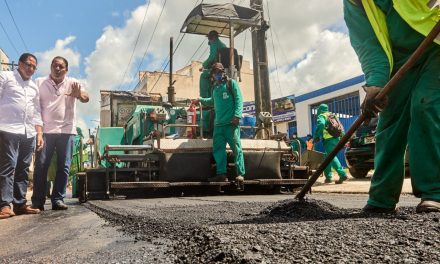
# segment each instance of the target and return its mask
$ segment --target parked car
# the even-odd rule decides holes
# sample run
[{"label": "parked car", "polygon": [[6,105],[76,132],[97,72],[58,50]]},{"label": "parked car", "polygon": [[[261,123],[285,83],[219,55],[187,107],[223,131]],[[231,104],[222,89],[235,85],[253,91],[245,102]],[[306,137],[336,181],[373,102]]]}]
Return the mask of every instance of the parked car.
[{"label": "parked car", "polygon": [[[361,125],[351,139],[350,139],[345,151],[345,155],[346,163],[348,167],[350,174],[355,178],[365,178],[370,170],[374,170],[374,160],[376,141],[375,136],[377,124],[377,118],[373,118],[368,125]],[[408,152],[406,152],[405,159],[405,176],[409,176],[409,171]]]}]

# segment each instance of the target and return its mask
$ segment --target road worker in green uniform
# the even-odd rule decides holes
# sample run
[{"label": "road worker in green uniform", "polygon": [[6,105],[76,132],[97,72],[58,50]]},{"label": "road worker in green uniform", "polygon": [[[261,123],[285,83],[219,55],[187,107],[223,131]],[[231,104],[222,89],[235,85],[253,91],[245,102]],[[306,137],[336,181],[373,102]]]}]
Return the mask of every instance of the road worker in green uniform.
[{"label": "road worker in green uniform", "polygon": [[[202,64],[200,71],[202,71],[200,78],[199,87],[199,96],[203,98],[210,98],[212,95],[212,87],[210,73],[212,64],[216,61],[218,54],[219,50],[227,46],[219,39],[219,35],[217,31],[213,30],[207,34],[208,40],[208,44],[210,48],[209,56]],[[205,135],[211,137],[213,133],[213,126],[214,112],[211,110],[203,110],[203,126],[205,131]]]},{"label": "road worker in green uniform", "polygon": [[306,151],[306,143],[303,139],[299,138],[298,138],[297,134],[292,134],[291,139],[290,145],[293,152],[294,151],[300,152],[302,153],[305,149]]},{"label": "road worker in green uniform", "polygon": [[[239,122],[242,116],[243,101],[241,92],[237,82],[233,79],[229,80],[225,74],[224,66],[220,63],[214,63],[210,75],[213,82],[213,93],[211,98],[201,98],[194,100],[196,104],[200,101],[204,105],[213,106],[216,112],[214,123],[213,146],[213,153],[216,164],[216,176],[208,179],[210,181],[226,181],[227,166],[226,143],[229,145],[234,154],[236,172],[237,176],[235,180],[240,189],[242,188],[244,179],[243,176],[245,172],[243,154],[240,139],[240,133]],[[230,87],[227,86],[229,82]]]},{"label": "road worker in green uniform", "polygon": [[[317,124],[314,135],[314,142],[318,142],[322,138],[326,156],[333,150],[339,141],[340,137],[334,137],[327,132],[326,128],[328,121],[328,117],[331,113],[328,110],[328,104],[321,104],[318,109],[317,116],[318,114],[317,120]],[[329,165],[325,168],[324,172],[325,178],[325,183],[333,183],[332,174],[332,168],[338,173],[339,179],[334,183],[340,184],[347,180],[347,176],[337,157],[335,156]]]},{"label": "road worker in green uniform", "polygon": [[200,86],[199,95],[203,98],[207,98],[211,97],[212,93],[210,75],[211,66],[215,61],[217,57],[219,49],[226,48],[226,45],[219,39],[219,35],[217,31],[214,30],[209,32],[207,36],[208,38],[208,43],[210,50],[209,56],[202,64],[202,68],[200,69],[202,73],[200,77]]},{"label": "road worker in green uniform", "polygon": [[344,0],[344,14],[352,46],[358,55],[366,81],[365,89],[366,97],[362,107],[364,113],[369,119],[381,112],[377,128],[376,137],[375,170],[371,183],[368,202],[364,210],[370,212],[394,212],[399,199],[404,178],[404,153],[408,144],[411,177],[413,193],[422,200],[415,210],[420,212],[440,211],[440,77],[440,36],[426,50],[413,67],[404,76],[384,100],[379,101],[374,98],[396,72],[408,59],[431,30],[440,18],[439,8],[434,6],[437,1],[419,0],[396,1],[388,0]]}]

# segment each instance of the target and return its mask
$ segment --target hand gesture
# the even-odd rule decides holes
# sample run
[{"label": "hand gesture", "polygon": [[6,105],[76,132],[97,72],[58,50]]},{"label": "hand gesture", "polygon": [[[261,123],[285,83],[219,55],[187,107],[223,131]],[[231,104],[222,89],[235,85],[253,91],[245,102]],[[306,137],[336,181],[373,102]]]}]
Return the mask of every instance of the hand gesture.
[{"label": "hand gesture", "polygon": [[81,86],[78,82],[74,82],[71,86],[71,92],[65,95],[70,96],[77,98],[80,98],[81,96]]}]

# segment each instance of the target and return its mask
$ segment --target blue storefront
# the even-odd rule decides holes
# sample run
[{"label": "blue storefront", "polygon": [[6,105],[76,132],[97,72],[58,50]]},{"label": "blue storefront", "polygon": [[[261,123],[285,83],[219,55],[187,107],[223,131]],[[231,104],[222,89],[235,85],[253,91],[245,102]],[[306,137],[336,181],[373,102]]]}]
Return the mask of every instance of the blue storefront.
[{"label": "blue storefront", "polygon": [[[309,127],[307,134],[313,134],[316,127],[317,113],[317,109],[319,105],[324,103],[329,106],[329,111],[338,116],[345,129],[348,130],[360,114],[360,94],[361,84],[364,83],[364,76],[362,75],[345,81],[319,89],[312,92],[297,96],[295,99],[296,106],[304,104],[308,107],[300,107],[298,108],[297,116],[307,115],[310,119],[305,122],[297,119],[298,125],[293,129],[299,130],[300,126],[307,126]],[[344,168],[346,165],[344,154],[345,148],[339,152],[337,156]],[[315,145],[315,150],[323,152],[324,149],[321,141]],[[308,113],[304,113],[298,109],[306,109],[307,109]]]}]

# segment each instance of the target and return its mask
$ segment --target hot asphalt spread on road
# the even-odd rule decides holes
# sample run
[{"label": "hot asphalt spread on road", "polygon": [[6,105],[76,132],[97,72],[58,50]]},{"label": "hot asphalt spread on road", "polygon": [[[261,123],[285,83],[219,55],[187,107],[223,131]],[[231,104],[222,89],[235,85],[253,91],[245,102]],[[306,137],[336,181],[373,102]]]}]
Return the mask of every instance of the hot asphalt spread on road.
[{"label": "hot asphalt spread on road", "polygon": [[405,195],[401,197],[400,210],[396,215],[367,215],[360,211],[367,198],[367,194],[348,194],[312,193],[306,202],[293,201],[293,195],[230,195],[137,199],[119,199],[103,201],[90,201],[81,206],[75,200],[69,199],[70,208],[66,211],[45,210],[41,215],[29,216],[17,216],[0,222],[0,263],[58,263],[68,261],[74,263],[308,263],[435,263],[440,261],[440,213],[416,214],[415,209],[419,199]]}]

